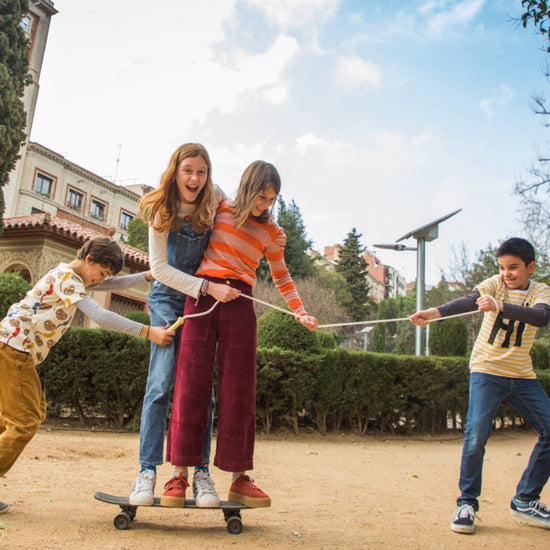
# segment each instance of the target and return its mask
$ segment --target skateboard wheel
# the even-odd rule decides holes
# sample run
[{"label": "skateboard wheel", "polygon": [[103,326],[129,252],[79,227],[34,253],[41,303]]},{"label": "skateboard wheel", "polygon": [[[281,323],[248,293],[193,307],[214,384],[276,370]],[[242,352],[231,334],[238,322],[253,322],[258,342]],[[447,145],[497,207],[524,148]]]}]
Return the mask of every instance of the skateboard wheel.
[{"label": "skateboard wheel", "polygon": [[123,512],[117,515],[114,519],[114,525],[116,529],[121,530],[127,529],[131,521],[130,517],[127,513]]},{"label": "skateboard wheel", "polygon": [[229,517],[227,520],[227,529],[229,533],[234,534],[240,534],[242,531],[242,521],[240,517],[236,515],[235,516]]}]

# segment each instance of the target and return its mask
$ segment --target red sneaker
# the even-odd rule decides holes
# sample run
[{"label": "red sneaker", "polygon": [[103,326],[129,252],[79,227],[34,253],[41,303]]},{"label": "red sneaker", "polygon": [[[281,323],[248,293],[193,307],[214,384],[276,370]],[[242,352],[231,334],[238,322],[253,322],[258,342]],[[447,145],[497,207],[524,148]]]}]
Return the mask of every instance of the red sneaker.
[{"label": "red sneaker", "polygon": [[173,476],[165,485],[165,490],[161,498],[160,502],[162,506],[175,507],[185,507],[185,492],[189,484],[186,478],[181,474],[178,476]]},{"label": "red sneaker", "polygon": [[269,496],[256,486],[254,484],[252,479],[247,474],[242,474],[237,480],[233,482],[230,488],[228,496],[228,500],[244,504],[251,507],[269,507],[271,504],[271,500]]}]

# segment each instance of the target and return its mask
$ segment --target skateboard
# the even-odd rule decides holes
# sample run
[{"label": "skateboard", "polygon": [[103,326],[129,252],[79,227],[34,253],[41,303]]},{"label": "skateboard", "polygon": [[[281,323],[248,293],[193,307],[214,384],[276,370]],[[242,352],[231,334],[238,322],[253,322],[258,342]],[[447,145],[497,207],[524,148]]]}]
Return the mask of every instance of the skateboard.
[{"label": "skateboard", "polygon": [[[249,509],[249,506],[239,503],[231,501],[220,501],[219,508],[201,508],[197,507],[194,500],[186,498],[185,507],[181,508],[168,507],[161,504],[159,497],[155,497],[152,506],[186,510],[190,509],[209,510],[222,509],[228,532],[232,534],[240,534],[243,526],[240,511],[244,509]],[[128,528],[135,518],[138,506],[130,504],[128,497],[117,496],[97,491],[94,495],[95,499],[110,504],[118,505],[122,510],[114,517],[114,525],[116,529],[123,530]]]}]

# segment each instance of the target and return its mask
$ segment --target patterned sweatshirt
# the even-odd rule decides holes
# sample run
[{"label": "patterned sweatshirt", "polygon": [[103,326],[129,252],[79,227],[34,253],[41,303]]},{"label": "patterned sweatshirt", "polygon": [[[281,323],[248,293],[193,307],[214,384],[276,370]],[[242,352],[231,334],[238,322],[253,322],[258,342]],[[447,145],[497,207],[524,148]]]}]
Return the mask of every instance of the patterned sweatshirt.
[{"label": "patterned sweatshirt", "polygon": [[239,279],[254,287],[256,280],[255,272],[259,265],[260,259],[265,255],[269,263],[273,280],[279,291],[293,312],[297,314],[307,314],[284,261],[283,251],[275,242],[275,237],[282,230],[276,223],[272,222],[261,223],[249,217],[241,227],[236,228],[233,214],[229,201],[223,201],[218,208],[215,219],[213,232],[201,264],[196,275],[220,278]]}]

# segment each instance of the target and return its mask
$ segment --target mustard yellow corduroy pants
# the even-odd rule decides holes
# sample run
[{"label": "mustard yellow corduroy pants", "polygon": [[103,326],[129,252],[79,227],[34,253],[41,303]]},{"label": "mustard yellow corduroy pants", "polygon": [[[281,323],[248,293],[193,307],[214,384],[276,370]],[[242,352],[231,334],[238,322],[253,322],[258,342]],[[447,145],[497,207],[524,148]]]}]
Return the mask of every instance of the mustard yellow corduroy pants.
[{"label": "mustard yellow corduroy pants", "polygon": [[25,447],[35,434],[46,416],[46,401],[36,369],[35,365],[30,354],[19,351],[0,341],[0,476],[4,475],[13,465]]}]

